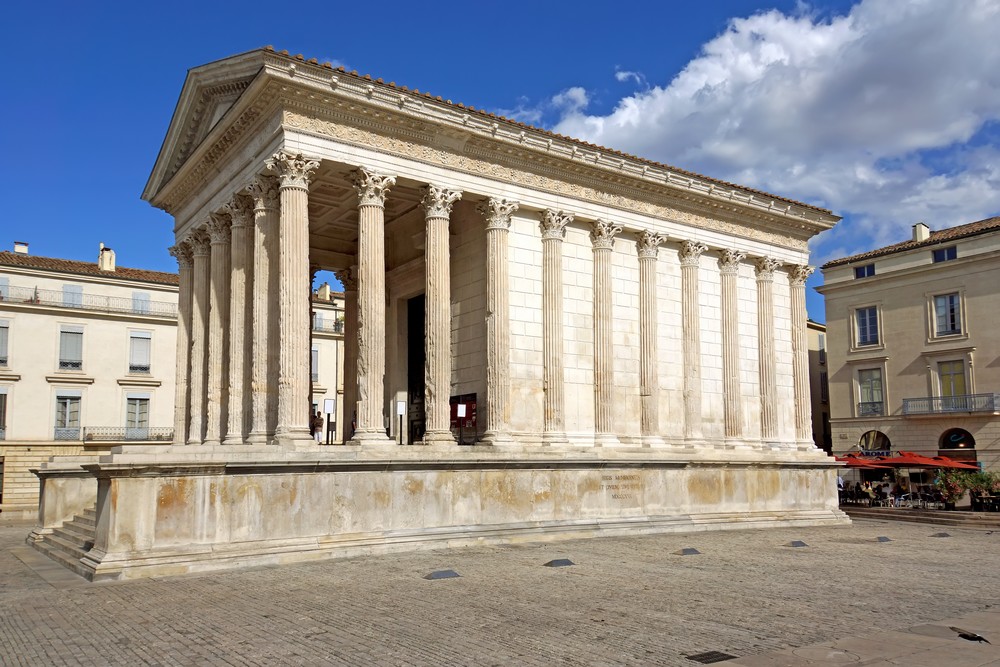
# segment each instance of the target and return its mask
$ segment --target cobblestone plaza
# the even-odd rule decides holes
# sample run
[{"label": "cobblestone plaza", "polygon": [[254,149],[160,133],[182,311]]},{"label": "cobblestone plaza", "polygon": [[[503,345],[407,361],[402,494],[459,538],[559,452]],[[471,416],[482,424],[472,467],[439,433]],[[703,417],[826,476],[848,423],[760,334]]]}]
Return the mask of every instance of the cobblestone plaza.
[{"label": "cobblestone plaza", "polygon": [[[429,551],[180,577],[88,584],[23,545],[28,526],[0,526],[0,665],[110,665],[699,665],[686,657],[716,650],[741,659],[723,664],[762,665],[852,664],[881,665],[1000,665],[1000,580],[995,563],[1000,532],[858,520],[851,526],[707,532]],[[993,645],[965,642],[946,629],[955,624],[995,640]],[[426,574],[452,568],[461,577],[427,581]],[[545,562],[568,557],[575,565],[551,569]],[[674,555],[683,548],[696,548],[700,555]],[[830,649],[833,641],[846,639],[843,650]],[[808,547],[784,546],[798,539]]]}]

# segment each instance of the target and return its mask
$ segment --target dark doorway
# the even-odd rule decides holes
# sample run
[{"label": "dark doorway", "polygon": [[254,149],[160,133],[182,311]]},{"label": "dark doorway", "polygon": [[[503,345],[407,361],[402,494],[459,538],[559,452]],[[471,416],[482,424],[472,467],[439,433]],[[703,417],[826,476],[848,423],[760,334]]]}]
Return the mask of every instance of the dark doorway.
[{"label": "dark doorway", "polygon": [[422,440],[425,428],[425,349],[424,345],[425,329],[425,296],[421,295],[407,300],[407,389],[408,403],[407,407],[408,439],[407,444],[412,444]]}]

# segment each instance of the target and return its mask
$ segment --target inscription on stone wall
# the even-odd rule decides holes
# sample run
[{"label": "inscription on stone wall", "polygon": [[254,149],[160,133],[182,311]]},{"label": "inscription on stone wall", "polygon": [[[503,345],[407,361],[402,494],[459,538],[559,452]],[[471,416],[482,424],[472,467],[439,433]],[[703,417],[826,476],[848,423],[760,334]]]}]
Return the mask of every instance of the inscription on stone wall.
[{"label": "inscription on stone wall", "polygon": [[640,475],[636,473],[624,473],[620,474],[609,474],[601,476],[601,487],[602,491],[609,493],[612,499],[619,500],[636,500],[639,492],[642,490],[642,481]]}]

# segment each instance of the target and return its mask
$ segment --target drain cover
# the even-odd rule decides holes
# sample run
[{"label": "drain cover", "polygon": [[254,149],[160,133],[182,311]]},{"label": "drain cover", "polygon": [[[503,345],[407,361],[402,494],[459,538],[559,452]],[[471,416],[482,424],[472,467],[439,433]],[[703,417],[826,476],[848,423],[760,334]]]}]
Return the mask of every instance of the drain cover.
[{"label": "drain cover", "polygon": [[726,661],[739,657],[719,651],[710,651],[703,653],[685,656],[687,659],[704,664],[709,664]]}]

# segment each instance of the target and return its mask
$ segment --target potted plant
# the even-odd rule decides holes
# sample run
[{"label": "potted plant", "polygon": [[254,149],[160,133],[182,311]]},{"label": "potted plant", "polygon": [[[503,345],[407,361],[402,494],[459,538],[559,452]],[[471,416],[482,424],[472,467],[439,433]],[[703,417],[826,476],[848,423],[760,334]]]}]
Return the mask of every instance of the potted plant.
[{"label": "potted plant", "polygon": [[940,470],[934,482],[934,485],[941,495],[945,505],[945,510],[951,510],[955,509],[955,502],[964,494],[966,486],[963,473],[955,470]]}]

